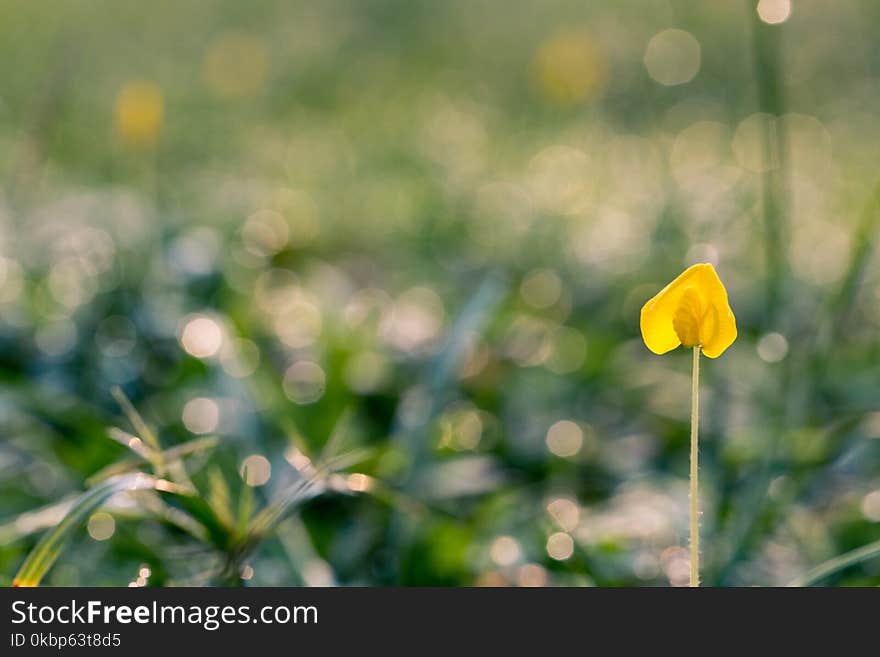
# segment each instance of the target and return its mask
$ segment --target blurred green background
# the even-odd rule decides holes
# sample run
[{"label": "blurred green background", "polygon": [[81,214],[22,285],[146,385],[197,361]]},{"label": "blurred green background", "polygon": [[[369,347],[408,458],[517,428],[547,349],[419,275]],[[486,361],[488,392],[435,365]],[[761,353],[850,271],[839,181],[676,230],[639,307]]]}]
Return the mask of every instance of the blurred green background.
[{"label": "blurred green background", "polygon": [[[327,0],[323,2],[8,1],[0,5],[0,535],[0,583],[8,584],[35,543],[106,470],[133,457],[123,444],[138,431],[110,392],[119,385],[166,448],[190,443],[184,466],[198,493],[191,500],[152,492],[116,495],[71,533],[44,584],[160,585],[244,582],[253,585],[681,585],[687,583],[687,492],[690,355],[684,348],[662,358],[647,352],[638,333],[639,307],[688,264],[712,261],[728,288],[740,338],[719,360],[703,360],[701,469],[704,582],[711,585],[784,585],[833,557],[880,542],[880,277],[872,257],[878,225],[877,167],[880,4],[869,0],[740,2]],[[243,527],[311,473],[322,452],[342,459],[259,543],[236,552]],[[880,585],[880,559],[864,558],[821,579],[822,584]]]}]

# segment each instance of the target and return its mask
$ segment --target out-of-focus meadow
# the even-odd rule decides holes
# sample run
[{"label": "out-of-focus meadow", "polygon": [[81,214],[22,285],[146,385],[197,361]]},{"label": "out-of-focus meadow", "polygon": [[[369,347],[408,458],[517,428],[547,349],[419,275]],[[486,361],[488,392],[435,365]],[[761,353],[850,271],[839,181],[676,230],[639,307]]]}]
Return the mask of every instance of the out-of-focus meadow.
[{"label": "out-of-focus meadow", "polygon": [[[257,585],[680,585],[688,582],[687,496],[690,353],[683,348],[661,359],[644,348],[637,326],[640,306],[690,263],[713,262],[728,287],[740,337],[720,359],[703,361],[701,444],[703,579],[709,585],[786,585],[831,559],[863,549],[814,578],[819,584],[880,585],[880,462],[880,281],[876,266],[880,54],[876,41],[880,3],[865,1],[668,2],[543,0],[539,2],[340,0],[310,2],[5,2],[0,9],[0,378],[0,583],[9,584],[39,539],[73,512],[52,548],[59,557],[42,582],[51,585],[193,585],[242,582]],[[126,493],[137,470],[162,482]]]}]

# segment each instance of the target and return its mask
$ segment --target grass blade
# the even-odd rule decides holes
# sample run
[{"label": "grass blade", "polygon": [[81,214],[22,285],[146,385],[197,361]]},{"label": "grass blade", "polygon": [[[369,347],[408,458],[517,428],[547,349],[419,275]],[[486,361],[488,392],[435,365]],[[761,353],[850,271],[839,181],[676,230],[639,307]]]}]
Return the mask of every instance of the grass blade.
[{"label": "grass blade", "polygon": [[56,525],[67,513],[74,502],[75,497],[70,497],[33,511],[23,513],[13,520],[0,526],[0,545],[5,546],[32,534]]},{"label": "grass blade", "polygon": [[115,386],[111,389],[111,393],[129,420],[141,440],[154,450],[161,451],[161,447],[157,436],[148,426],[120,387]]},{"label": "grass blade", "polygon": [[90,513],[99,507],[116,493],[131,491],[153,489],[168,490],[171,486],[169,482],[140,473],[112,478],[88,490],[79,496],[60,523],[43,536],[25,560],[13,581],[13,587],[37,587],[42,579],[54,563],[66,542]]},{"label": "grass blade", "polygon": [[[191,440],[175,446],[157,454],[172,473],[179,469],[183,468],[183,459],[190,456],[201,453],[216,446],[218,442],[217,437],[207,436]],[[87,484],[91,485],[112,476],[128,473],[143,467],[144,462],[152,463],[151,459],[141,452],[133,449],[139,458],[122,459],[109,465],[87,479]],[[190,480],[187,478],[178,483],[182,486],[193,489]],[[119,441],[120,435],[129,435],[124,432],[117,433],[115,432],[110,435],[115,440]],[[144,444],[139,445],[142,450],[148,449]]]},{"label": "grass blade", "polygon": [[151,447],[147,445],[139,438],[124,431],[116,427],[111,427],[107,433],[110,438],[121,445],[129,449],[142,459],[152,464],[156,459],[156,453]]},{"label": "grass blade", "polygon": [[232,508],[232,497],[227,483],[220,469],[216,466],[208,472],[208,490],[207,501],[214,513],[217,519],[228,531],[232,532],[235,525],[235,520]]},{"label": "grass blade", "polygon": [[782,123],[776,119],[784,114],[786,106],[781,78],[783,69],[781,39],[781,34],[775,27],[764,23],[750,5],[749,10],[752,28],[753,62],[757,86],[759,110],[774,117],[765,123],[762,138],[765,160],[769,165],[762,175],[762,210],[764,221],[764,241],[766,276],[765,321],[769,327],[774,327],[780,316],[780,302],[785,301],[784,292],[785,280],[788,274],[788,256],[785,242],[789,238],[788,207],[787,137]]},{"label": "grass blade", "polygon": [[328,473],[325,468],[319,468],[312,476],[299,480],[278,497],[274,502],[260,511],[254,518],[248,530],[248,542],[257,542],[270,533],[285,516],[291,510],[298,504],[312,494],[319,483],[323,482]]},{"label": "grass blade", "polygon": [[411,458],[403,484],[406,489],[411,486],[417,472],[429,458],[429,442],[426,435],[428,426],[435,417],[439,408],[448,402],[452,382],[466,352],[469,336],[481,333],[498,306],[503,300],[508,290],[507,281],[500,271],[492,271],[486,275],[456,319],[442,348],[423,374],[423,384],[429,395],[429,407],[425,413],[423,421],[414,427],[404,427],[399,414],[395,421],[394,439]]},{"label": "grass blade", "polygon": [[865,275],[877,238],[877,230],[880,225],[880,180],[875,185],[870,196],[863,209],[853,241],[848,266],[839,289],[832,302],[827,316],[833,318],[835,323],[833,334],[828,336],[828,342],[832,343],[839,335],[849,320],[851,309]]},{"label": "grass blade", "polygon": [[817,566],[793,581],[788,585],[794,587],[803,587],[810,586],[848,567],[880,556],[880,540],[878,540],[831,559]]}]

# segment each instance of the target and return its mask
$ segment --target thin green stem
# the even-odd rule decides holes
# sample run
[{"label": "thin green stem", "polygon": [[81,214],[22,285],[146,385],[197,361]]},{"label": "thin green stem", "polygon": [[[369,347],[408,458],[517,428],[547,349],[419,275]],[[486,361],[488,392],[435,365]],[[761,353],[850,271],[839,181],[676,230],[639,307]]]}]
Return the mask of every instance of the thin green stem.
[{"label": "thin green stem", "polygon": [[769,115],[763,125],[762,140],[763,153],[767,167],[762,176],[762,198],[764,225],[764,246],[766,266],[766,305],[765,320],[768,326],[775,326],[779,318],[780,300],[784,299],[783,288],[788,272],[788,255],[785,246],[788,233],[788,184],[786,167],[787,137],[783,123],[777,120],[785,113],[784,87],[781,80],[783,67],[782,33],[778,26],[765,24],[755,11],[753,0],[747,3],[753,31],[753,59],[757,91],[758,111]]},{"label": "thin green stem", "polygon": [[699,558],[700,554],[699,537],[698,463],[698,435],[699,413],[699,368],[700,346],[694,346],[693,351],[691,425],[690,452],[690,485],[689,490],[690,512],[690,587],[699,587]]}]

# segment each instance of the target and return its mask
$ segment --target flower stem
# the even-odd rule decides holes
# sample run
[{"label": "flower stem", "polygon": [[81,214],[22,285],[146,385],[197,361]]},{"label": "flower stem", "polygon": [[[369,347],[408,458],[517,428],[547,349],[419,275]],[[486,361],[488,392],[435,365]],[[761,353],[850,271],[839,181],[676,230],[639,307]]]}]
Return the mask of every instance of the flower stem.
[{"label": "flower stem", "polygon": [[693,352],[691,423],[690,454],[690,485],[689,490],[690,512],[690,587],[699,587],[699,518],[698,495],[698,435],[699,413],[699,368],[700,346],[694,346]]}]

